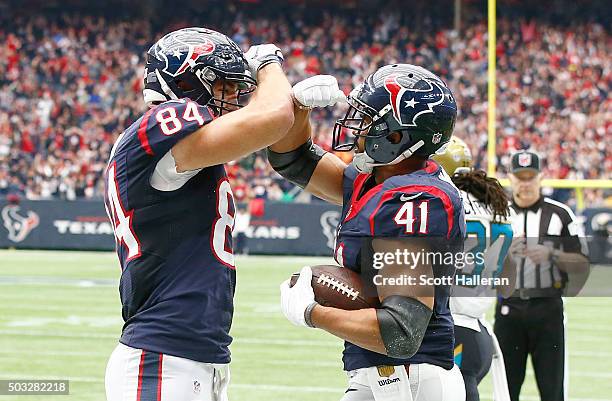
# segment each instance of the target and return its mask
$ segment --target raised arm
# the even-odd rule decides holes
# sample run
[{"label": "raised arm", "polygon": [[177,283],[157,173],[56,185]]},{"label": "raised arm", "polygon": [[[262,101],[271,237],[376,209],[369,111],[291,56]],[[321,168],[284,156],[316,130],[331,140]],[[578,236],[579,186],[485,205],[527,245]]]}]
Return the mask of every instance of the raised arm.
[{"label": "raised arm", "polygon": [[221,116],[180,141],[172,149],[172,154],[179,172],[221,164],[240,158],[280,140],[294,123],[291,87],[280,65],[282,57],[275,45],[261,45],[264,49],[249,59],[249,65],[258,78],[258,85],[248,105],[240,109]]},{"label": "raised arm", "polygon": [[324,107],[345,99],[344,94],[339,90],[336,79],[331,76],[319,75],[302,81],[294,86],[294,111],[295,119],[293,125],[282,139],[268,147],[268,158],[271,165],[283,177],[316,196],[335,204],[342,204],[342,186],[343,174],[346,164],[339,158],[333,154],[324,152],[318,145],[313,144],[311,137],[312,131],[310,120],[310,111],[307,107]]}]

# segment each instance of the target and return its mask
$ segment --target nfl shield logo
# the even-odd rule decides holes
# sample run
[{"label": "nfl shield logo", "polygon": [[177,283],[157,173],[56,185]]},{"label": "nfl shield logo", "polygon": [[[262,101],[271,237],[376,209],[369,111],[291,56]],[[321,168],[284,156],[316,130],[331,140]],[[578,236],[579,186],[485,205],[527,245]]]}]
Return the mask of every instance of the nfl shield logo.
[{"label": "nfl shield logo", "polygon": [[527,153],[522,153],[524,154],[520,154],[518,158],[518,164],[522,167],[526,167],[530,165],[531,165],[532,159],[531,154]]},{"label": "nfl shield logo", "polygon": [[440,141],[442,136],[441,133],[437,132],[439,133],[434,134],[432,138],[432,143],[434,144],[438,144]]}]

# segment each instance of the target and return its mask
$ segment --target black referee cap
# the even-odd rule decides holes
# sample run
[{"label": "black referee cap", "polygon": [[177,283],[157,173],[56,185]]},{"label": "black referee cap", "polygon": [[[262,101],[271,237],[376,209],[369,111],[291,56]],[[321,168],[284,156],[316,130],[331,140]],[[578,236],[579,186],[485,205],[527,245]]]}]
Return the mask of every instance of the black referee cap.
[{"label": "black referee cap", "polygon": [[520,150],[522,151],[517,152],[512,155],[511,164],[511,172],[514,174],[520,171],[527,170],[533,170],[537,172],[541,172],[540,159],[536,153],[525,150]]}]

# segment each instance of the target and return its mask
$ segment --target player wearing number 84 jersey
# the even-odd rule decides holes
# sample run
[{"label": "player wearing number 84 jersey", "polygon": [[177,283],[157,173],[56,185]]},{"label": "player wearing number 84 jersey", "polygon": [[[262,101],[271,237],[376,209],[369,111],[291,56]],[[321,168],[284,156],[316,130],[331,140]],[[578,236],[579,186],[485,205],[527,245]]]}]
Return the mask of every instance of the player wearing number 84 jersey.
[{"label": "player wearing number 84 jersey", "polygon": [[[280,67],[282,56],[275,45],[256,45],[245,54],[225,35],[202,28],[187,28],[166,35],[149,50],[145,75],[144,99],[150,109],[120,135],[113,148],[106,172],[105,206],[114,229],[121,270],[120,291],[124,324],[120,342],[109,360],[106,375],[106,392],[108,401],[225,400],[228,377],[229,349],[235,285],[235,269],[231,238],[234,221],[234,202],[223,164],[266,146],[282,137],[293,123],[291,89]],[[251,101],[245,108],[240,106],[240,94],[254,90]]]}]

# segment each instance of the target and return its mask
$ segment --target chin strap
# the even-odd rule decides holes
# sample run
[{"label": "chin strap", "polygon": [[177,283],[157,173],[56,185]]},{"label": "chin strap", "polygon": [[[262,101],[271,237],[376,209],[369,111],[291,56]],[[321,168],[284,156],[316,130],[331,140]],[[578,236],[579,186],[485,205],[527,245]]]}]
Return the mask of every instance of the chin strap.
[{"label": "chin strap", "polygon": [[394,165],[410,157],[419,149],[424,145],[424,141],[420,140],[389,163],[377,163],[368,155],[364,152],[354,154],[354,156],[351,164],[355,167],[358,172],[368,174],[372,173],[374,167],[385,166],[390,165]]},{"label": "chin strap", "polygon": [[176,95],[170,88],[159,72],[156,68],[155,73],[157,78],[164,93],[172,100],[178,100],[178,98]]}]

